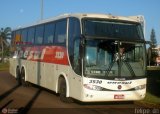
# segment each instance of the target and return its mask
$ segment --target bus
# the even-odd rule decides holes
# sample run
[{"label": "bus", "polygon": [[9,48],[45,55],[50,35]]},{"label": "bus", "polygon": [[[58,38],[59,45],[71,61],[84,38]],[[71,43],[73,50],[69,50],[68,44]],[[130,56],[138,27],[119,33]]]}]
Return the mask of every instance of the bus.
[{"label": "bus", "polygon": [[[144,98],[146,93],[146,51],[144,33],[144,21],[142,16],[132,16],[128,17],[118,16],[114,16],[110,14],[88,14],[79,13],[75,14],[65,14],[49,19],[43,20],[34,24],[13,30],[12,35],[12,56],[10,59],[10,74],[16,78],[19,84],[26,85],[28,82],[53,91],[58,94],[63,102],[72,102],[74,99],[83,102],[93,102],[116,101],[129,101],[140,100]],[[121,55],[121,47],[123,50],[123,58]]]}]

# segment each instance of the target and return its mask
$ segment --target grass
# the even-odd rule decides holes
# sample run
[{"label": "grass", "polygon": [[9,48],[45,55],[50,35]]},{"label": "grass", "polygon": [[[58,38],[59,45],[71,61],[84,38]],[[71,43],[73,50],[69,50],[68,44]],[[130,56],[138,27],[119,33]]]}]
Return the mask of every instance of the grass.
[{"label": "grass", "polygon": [[5,62],[7,63],[0,63],[0,71],[8,71],[9,69],[9,62]]},{"label": "grass", "polygon": [[147,70],[160,70],[160,66],[147,66]]},{"label": "grass", "polygon": [[138,104],[141,104],[148,107],[155,108],[155,107],[160,108],[160,88],[159,90],[160,84],[160,67],[158,66],[148,66],[147,69],[147,91],[146,96],[144,100],[138,101]]},{"label": "grass", "polygon": [[160,106],[160,97],[158,97],[148,92],[147,93],[145,99],[142,101],[147,102],[149,102],[155,104],[159,104]]},{"label": "grass", "polygon": [[160,108],[160,97],[158,97],[154,95],[150,94],[152,93],[147,92],[146,95],[146,96],[143,100],[139,101],[136,101],[135,104],[139,104],[138,105],[150,108]]}]

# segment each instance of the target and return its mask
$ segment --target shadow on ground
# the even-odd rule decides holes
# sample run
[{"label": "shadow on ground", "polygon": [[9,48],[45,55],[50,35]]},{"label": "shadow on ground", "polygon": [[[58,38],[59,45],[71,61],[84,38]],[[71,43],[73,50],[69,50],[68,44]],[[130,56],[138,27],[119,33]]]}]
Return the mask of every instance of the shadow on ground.
[{"label": "shadow on ground", "polygon": [[147,72],[148,76],[147,74],[147,82],[148,80],[147,84],[148,82],[147,87],[147,91],[148,91],[152,94],[158,97],[160,97],[160,70],[148,70]]}]

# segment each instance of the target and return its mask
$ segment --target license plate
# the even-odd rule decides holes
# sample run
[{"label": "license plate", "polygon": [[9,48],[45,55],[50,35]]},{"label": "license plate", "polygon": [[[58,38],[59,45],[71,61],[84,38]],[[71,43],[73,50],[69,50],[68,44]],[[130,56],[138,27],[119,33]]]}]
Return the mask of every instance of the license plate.
[{"label": "license plate", "polygon": [[124,95],[122,94],[118,94],[120,95],[114,95],[114,99],[124,99]]}]

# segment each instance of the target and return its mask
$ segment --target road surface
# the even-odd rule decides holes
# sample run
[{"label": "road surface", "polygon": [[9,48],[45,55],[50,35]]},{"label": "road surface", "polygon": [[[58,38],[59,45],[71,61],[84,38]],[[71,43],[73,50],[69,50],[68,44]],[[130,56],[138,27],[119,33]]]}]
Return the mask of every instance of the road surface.
[{"label": "road surface", "polygon": [[46,114],[62,114],[60,113],[67,114],[134,114],[138,113],[140,114],[138,111],[144,108],[138,106],[131,102],[114,102],[94,103],[83,103],[77,102],[68,104],[66,103],[61,102],[58,95],[53,92],[48,91],[42,88],[34,86],[33,85],[29,87],[25,87],[17,85],[17,82],[13,76],[12,76],[7,72],[0,72],[0,113],[4,114],[13,113],[25,114],[25,113],[29,114],[33,114],[37,113],[41,114],[45,113]]}]

